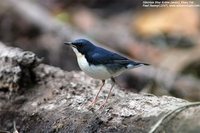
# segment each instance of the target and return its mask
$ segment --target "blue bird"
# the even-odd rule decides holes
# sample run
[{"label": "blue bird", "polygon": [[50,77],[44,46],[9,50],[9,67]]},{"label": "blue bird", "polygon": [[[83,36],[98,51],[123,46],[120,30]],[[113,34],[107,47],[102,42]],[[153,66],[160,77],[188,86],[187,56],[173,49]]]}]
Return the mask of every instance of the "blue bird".
[{"label": "blue bird", "polygon": [[119,75],[126,70],[138,67],[145,65],[150,65],[148,64],[139,62],[131,60],[118,54],[105,49],[94,45],[94,44],[89,41],[85,39],[79,39],[71,42],[65,42],[65,44],[71,46],[76,55],[78,64],[81,70],[85,72],[85,73],[93,78],[102,80],[102,85],[100,88],[91,105],[95,105],[97,101],[98,96],[103,87],[105,83],[105,80],[110,78],[113,82],[108,95],[105,101],[101,106],[104,106],[107,102],[113,88],[115,84],[115,79],[113,78]]}]

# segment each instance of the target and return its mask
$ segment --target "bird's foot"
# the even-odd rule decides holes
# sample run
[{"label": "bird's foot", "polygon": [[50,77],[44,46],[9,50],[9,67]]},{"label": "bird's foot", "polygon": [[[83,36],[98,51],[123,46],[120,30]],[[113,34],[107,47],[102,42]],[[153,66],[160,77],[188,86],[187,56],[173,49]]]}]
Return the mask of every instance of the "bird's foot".
[{"label": "bird's foot", "polygon": [[103,102],[105,103],[101,104],[98,110],[100,110],[104,109],[107,102]]},{"label": "bird's foot", "polygon": [[86,105],[87,108],[93,108],[95,105],[97,101],[95,98],[92,102],[88,102]]},{"label": "bird's foot", "polygon": [[89,108],[92,107],[96,106],[95,105],[93,102],[89,102],[86,106]]}]

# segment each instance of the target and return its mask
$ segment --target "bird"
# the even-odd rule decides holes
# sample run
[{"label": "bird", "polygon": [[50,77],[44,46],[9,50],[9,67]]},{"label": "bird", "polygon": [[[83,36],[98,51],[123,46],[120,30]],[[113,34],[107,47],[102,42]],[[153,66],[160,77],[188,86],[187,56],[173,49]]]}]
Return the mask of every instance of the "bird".
[{"label": "bird", "polygon": [[130,69],[135,68],[146,65],[150,65],[149,64],[136,61],[130,59],[117,53],[98,46],[94,44],[88,40],[84,39],[76,39],[76,40],[69,42],[64,42],[64,44],[71,46],[71,47],[76,55],[77,61],[79,66],[81,70],[91,77],[95,79],[98,79],[102,81],[102,85],[100,87],[98,92],[93,100],[90,105],[90,106],[94,106],[97,102],[98,96],[102,89],[105,84],[106,79],[111,79],[112,83],[112,85],[109,91],[108,95],[103,103],[100,107],[104,107],[108,100],[111,94],[111,92],[116,82],[114,78],[118,76],[125,71]]}]

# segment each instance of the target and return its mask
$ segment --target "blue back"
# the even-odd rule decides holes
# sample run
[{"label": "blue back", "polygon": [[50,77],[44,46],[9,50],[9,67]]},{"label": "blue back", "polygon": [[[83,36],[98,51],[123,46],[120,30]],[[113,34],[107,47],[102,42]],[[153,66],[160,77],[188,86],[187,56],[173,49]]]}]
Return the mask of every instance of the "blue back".
[{"label": "blue back", "polygon": [[85,56],[88,62],[92,65],[102,65],[102,64],[106,66],[107,68],[112,70],[113,71],[118,71],[120,69],[124,68],[128,68],[128,66],[132,65],[133,67],[142,64],[131,60],[129,60],[129,59],[118,54],[107,50],[99,47],[96,47],[94,50],[90,51],[89,52],[85,54]]}]

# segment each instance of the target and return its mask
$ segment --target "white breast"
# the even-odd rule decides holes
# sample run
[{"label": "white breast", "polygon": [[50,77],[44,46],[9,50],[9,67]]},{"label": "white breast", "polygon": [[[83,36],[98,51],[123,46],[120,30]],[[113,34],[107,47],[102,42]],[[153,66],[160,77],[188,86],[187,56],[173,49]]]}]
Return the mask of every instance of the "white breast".
[{"label": "white breast", "polygon": [[92,65],[89,65],[85,57],[85,56],[78,52],[76,48],[73,48],[73,50],[75,53],[77,57],[77,59],[79,66],[83,72],[84,71],[87,74],[93,78],[98,79],[107,79],[113,76],[111,74],[104,66],[100,65],[96,66]]},{"label": "white breast", "polygon": [[78,57],[78,59],[77,57],[78,63],[80,67],[85,73],[94,78],[99,79],[107,79],[111,77],[112,76],[104,66],[100,65],[97,66],[93,65],[89,65],[85,57],[83,55],[82,57]]}]

